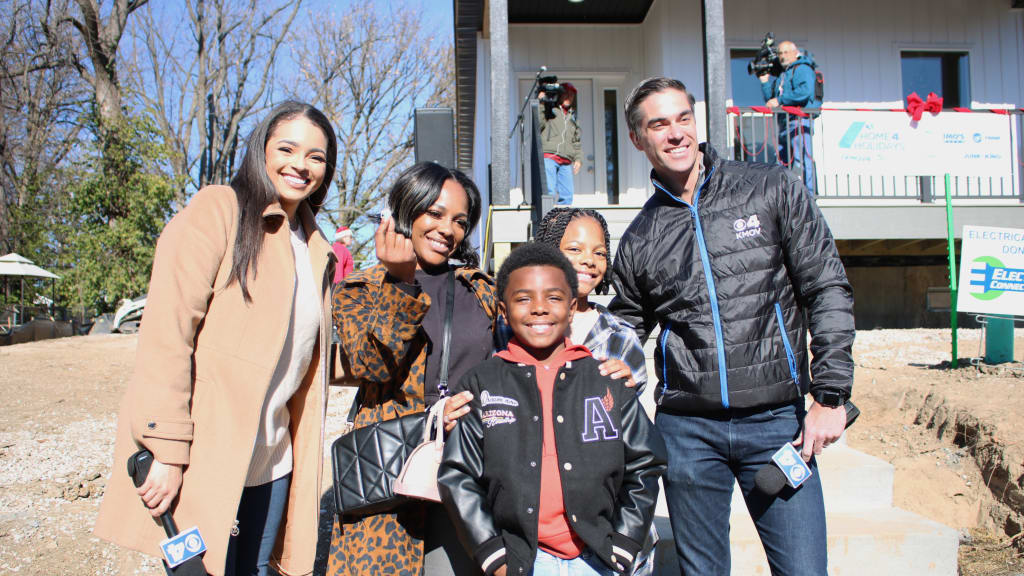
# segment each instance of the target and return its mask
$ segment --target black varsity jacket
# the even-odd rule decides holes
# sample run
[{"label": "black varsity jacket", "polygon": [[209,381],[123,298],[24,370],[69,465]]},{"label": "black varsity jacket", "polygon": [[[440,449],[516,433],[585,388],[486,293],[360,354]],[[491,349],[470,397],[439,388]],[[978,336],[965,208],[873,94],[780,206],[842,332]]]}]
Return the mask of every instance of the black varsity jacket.
[{"label": "black varsity jacket", "polygon": [[[469,413],[461,418],[447,440],[438,478],[441,496],[463,542],[488,576],[505,563],[508,576],[530,573],[536,558],[543,435],[543,415],[534,367],[494,357],[472,368],[451,392],[470,390],[474,395]],[[666,451],[662,438],[639,403],[634,390],[598,372],[599,361],[589,357],[566,363],[556,376],[553,403],[557,452],[566,513],[573,531],[606,564],[622,574],[628,574],[650,528],[659,491],[658,479],[666,468]]]}]

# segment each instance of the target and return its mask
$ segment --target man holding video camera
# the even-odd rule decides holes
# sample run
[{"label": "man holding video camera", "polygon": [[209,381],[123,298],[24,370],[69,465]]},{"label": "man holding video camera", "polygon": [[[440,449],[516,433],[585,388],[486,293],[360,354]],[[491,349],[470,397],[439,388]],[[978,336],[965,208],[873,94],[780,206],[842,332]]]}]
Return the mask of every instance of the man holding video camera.
[{"label": "man holding video camera", "polygon": [[[762,94],[768,107],[791,106],[806,108],[820,107],[821,102],[815,99],[815,65],[810,55],[800,51],[792,41],[784,41],[779,44],[778,51],[779,70],[774,67],[770,73],[761,73],[758,77],[761,83]],[[815,189],[814,163],[811,142],[812,131],[810,118],[802,117],[787,113],[781,113],[777,116],[779,131],[778,143],[780,160],[800,174],[808,191],[814,195]],[[799,170],[795,164],[799,165],[803,168]]]},{"label": "man holding video camera", "polygon": [[546,178],[547,193],[556,197],[556,205],[572,205],[574,177],[580,170],[582,153],[579,125],[576,120],[576,89],[570,82],[559,83],[542,84],[542,89],[538,94],[538,98],[543,107],[540,116],[540,126]]}]

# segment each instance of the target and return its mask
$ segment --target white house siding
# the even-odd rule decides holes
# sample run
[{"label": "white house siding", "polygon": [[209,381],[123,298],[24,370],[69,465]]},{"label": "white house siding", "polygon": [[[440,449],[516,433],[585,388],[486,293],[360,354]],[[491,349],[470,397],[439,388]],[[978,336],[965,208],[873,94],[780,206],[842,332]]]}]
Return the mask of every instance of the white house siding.
[{"label": "white house siding", "polygon": [[[644,44],[648,57],[645,63],[645,77],[660,75],[676,78],[684,82],[689,90],[699,102],[704,100],[704,88],[703,77],[704,63],[701,4],[699,0],[655,0],[643,25],[644,33]],[[700,123],[703,138],[704,121]]]},{"label": "white house siding", "polygon": [[826,103],[841,106],[903,107],[900,56],[900,50],[952,50],[968,52],[972,107],[1010,107],[1024,104],[1024,11],[1011,9],[1009,0],[821,0],[813,3],[796,0],[776,0],[770,3],[752,0],[729,0],[725,5],[727,49],[758,46],[764,34],[771,30],[778,40],[791,39],[804,49],[811,51],[826,75]]},{"label": "white house siding", "polygon": [[673,1],[655,0],[643,25],[644,44],[645,48],[644,77],[665,76],[681,80],[697,101],[695,108],[699,140],[703,141],[706,137],[706,115],[704,84],[704,63],[701,4],[699,0],[679,0]]}]

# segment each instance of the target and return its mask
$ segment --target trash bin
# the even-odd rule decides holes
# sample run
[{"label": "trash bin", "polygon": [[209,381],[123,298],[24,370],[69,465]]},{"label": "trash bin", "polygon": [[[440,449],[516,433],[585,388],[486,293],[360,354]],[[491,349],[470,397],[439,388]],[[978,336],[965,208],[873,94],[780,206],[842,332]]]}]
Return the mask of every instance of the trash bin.
[{"label": "trash bin", "polygon": [[1014,318],[1007,316],[988,316],[985,328],[985,354],[984,361],[988,364],[999,364],[1014,361]]}]

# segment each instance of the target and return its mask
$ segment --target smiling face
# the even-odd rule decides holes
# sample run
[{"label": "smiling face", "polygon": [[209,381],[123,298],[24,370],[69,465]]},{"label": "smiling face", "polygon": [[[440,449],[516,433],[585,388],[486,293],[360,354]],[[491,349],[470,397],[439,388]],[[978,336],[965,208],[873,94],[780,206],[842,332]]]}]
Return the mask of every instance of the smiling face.
[{"label": "smiling face", "polygon": [[593,292],[601,282],[607,272],[608,262],[608,248],[605,244],[604,231],[600,224],[595,218],[585,216],[572,219],[567,226],[560,242],[559,248],[572,264],[577,274],[579,284],[577,298],[581,300],[580,304],[584,303],[589,294]]},{"label": "smiling face", "polygon": [[686,92],[674,89],[667,89],[651,94],[638,105],[642,115],[639,133],[630,133],[631,140],[636,148],[644,152],[660,179],[671,185],[682,186],[687,180],[698,156],[697,130],[693,110]]},{"label": "smiling face", "polygon": [[294,217],[298,204],[319,189],[323,182],[326,169],[327,147],[327,138],[322,130],[305,117],[300,116],[279,123],[268,137],[265,149],[267,174],[279,197],[279,201],[291,220]]},{"label": "smiling face", "polygon": [[543,362],[560,353],[564,348],[565,336],[577,304],[564,272],[560,268],[549,265],[538,265],[519,268],[510,272],[504,294],[498,306],[520,344],[537,360]]},{"label": "smiling face", "polygon": [[437,199],[428,209],[413,220],[411,228],[411,238],[418,268],[432,268],[445,265],[464,238],[469,228],[469,198],[463,186],[453,179],[446,180]]}]

